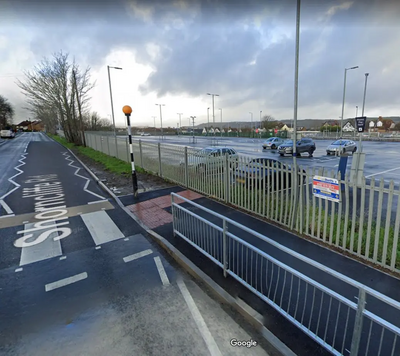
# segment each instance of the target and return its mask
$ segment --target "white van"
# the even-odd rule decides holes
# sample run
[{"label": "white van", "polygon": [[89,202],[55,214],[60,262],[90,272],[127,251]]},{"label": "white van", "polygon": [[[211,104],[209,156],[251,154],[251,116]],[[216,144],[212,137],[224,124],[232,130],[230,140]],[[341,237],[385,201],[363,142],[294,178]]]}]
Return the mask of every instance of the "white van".
[{"label": "white van", "polygon": [[0,137],[3,138],[13,138],[15,137],[15,133],[11,129],[7,129],[5,130],[1,130],[0,133]]}]

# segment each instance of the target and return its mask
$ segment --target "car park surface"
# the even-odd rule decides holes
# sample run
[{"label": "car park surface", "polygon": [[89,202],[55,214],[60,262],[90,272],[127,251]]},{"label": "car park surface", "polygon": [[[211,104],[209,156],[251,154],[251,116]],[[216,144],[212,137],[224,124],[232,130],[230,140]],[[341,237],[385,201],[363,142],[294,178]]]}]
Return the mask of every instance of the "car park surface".
[{"label": "car park surface", "polygon": [[[176,146],[200,148],[216,145],[215,147],[223,147],[228,146],[236,150],[238,154],[244,155],[250,158],[255,158],[261,155],[275,159],[290,164],[294,158],[287,156],[281,157],[276,150],[267,150],[263,151],[262,144],[265,139],[236,137],[207,137],[197,136],[194,144],[190,136],[182,136],[174,135],[172,136],[164,136],[164,140],[157,136],[145,137],[135,136],[134,140],[141,140],[145,142],[168,144]],[[374,141],[362,141],[362,150],[366,155],[366,159],[364,169],[364,175],[368,178],[383,179],[388,182],[393,179],[396,183],[400,183],[400,155],[398,154],[400,147],[400,143],[396,142]],[[326,156],[326,147],[332,143],[333,139],[315,139],[316,147],[312,157],[302,156],[298,157],[297,163],[304,169],[315,168],[317,171],[321,169],[325,171],[337,171],[339,164],[339,156]],[[347,161],[347,171],[349,173],[353,158],[351,154]],[[126,136],[119,136],[124,140]]]}]

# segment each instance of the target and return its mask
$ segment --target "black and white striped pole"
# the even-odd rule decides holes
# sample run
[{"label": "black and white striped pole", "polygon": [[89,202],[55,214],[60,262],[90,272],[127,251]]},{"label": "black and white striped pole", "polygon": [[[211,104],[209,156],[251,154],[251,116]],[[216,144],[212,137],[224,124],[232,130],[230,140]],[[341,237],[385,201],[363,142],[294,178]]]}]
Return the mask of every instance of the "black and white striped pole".
[{"label": "black and white striped pole", "polygon": [[132,108],[131,107],[127,105],[123,107],[123,111],[127,119],[128,134],[129,140],[130,152],[132,171],[133,192],[134,197],[138,197],[138,190],[137,177],[135,169],[134,158],[133,152],[132,137],[131,133],[130,116],[132,112]]}]

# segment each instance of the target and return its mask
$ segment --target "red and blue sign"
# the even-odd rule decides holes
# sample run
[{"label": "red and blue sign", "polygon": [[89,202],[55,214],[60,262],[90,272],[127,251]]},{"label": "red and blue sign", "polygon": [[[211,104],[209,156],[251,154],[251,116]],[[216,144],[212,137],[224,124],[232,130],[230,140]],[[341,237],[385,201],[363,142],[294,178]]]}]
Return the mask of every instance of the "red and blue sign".
[{"label": "red and blue sign", "polygon": [[340,194],[339,181],[336,179],[326,177],[318,176],[313,176],[313,195],[317,197],[329,200],[335,202],[340,202]]}]

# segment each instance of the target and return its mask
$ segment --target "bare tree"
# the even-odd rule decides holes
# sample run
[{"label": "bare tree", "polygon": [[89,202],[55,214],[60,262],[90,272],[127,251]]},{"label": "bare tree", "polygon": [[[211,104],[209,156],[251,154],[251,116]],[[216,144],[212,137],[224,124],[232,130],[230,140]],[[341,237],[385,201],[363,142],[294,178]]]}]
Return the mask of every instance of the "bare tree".
[{"label": "bare tree", "polygon": [[60,52],[53,55],[51,60],[45,58],[31,71],[26,71],[24,81],[17,80],[17,85],[21,88],[23,93],[27,98],[28,108],[35,114],[37,118],[43,120],[49,131],[54,131],[56,126],[59,125],[63,128],[65,136],[68,141],[80,145],[84,143],[83,129],[84,129],[82,114],[88,107],[89,98],[88,93],[95,86],[90,81],[90,67],[83,71],[81,71],[75,61],[69,64],[68,55]]},{"label": "bare tree", "polygon": [[266,115],[262,117],[261,127],[268,130],[271,129],[275,128],[275,126],[279,123],[270,115]]},{"label": "bare tree", "polygon": [[14,114],[14,110],[13,106],[9,103],[8,99],[0,95],[0,129],[11,125]]}]

